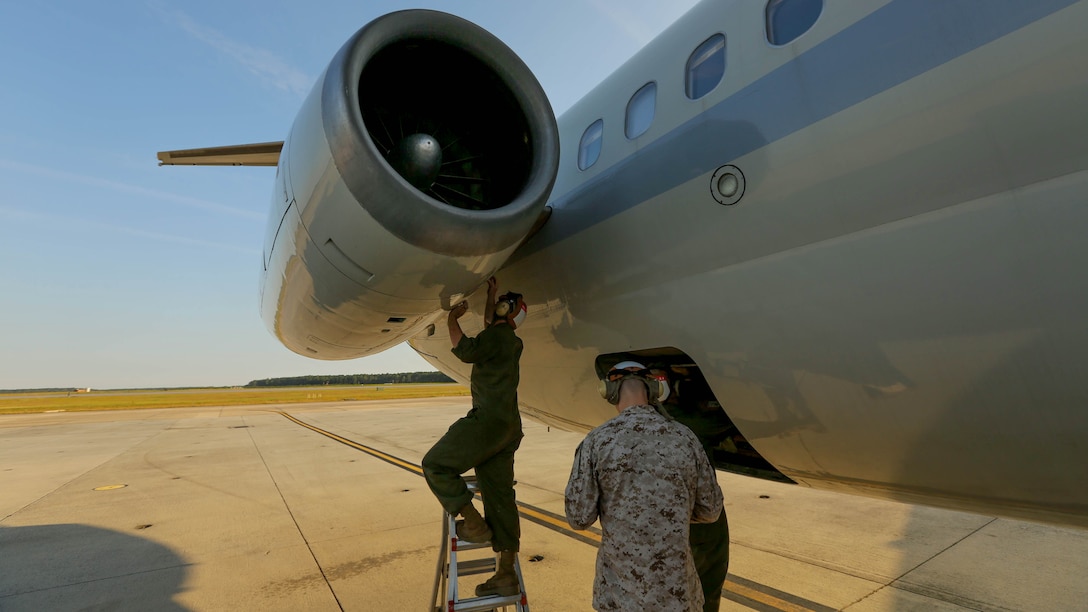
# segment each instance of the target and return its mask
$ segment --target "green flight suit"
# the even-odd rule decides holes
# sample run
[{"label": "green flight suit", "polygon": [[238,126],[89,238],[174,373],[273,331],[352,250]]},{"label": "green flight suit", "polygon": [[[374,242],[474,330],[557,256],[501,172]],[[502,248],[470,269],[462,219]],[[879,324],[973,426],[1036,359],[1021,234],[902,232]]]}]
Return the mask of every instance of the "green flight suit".
[{"label": "green flight suit", "polygon": [[509,324],[498,323],[486,329],[474,338],[465,335],[452,351],[461,361],[473,364],[470,380],[472,407],[466,416],[456,421],[424,457],[422,465],[427,483],[446,511],[455,516],[473,497],[461,475],[474,467],[483,502],[485,519],[493,530],[492,546],[495,551],[519,551],[520,527],[513,486],[514,482],[513,465],[515,453],[523,436],[517,400],[517,389],[519,382],[519,361],[524,346]]},{"label": "green flight suit", "polygon": [[[727,575],[729,558],[729,532],[725,508],[714,523],[694,523],[690,525],[689,540],[695,566],[700,578],[704,596],[704,612],[717,612],[720,608],[723,585]],[[699,409],[691,404],[705,404],[706,397],[699,395],[695,401],[684,401],[681,405],[665,403],[664,407],[679,422],[689,427],[696,434],[713,466],[713,446],[717,444],[731,425],[721,410]],[[690,389],[697,385],[689,384],[680,389]]]}]

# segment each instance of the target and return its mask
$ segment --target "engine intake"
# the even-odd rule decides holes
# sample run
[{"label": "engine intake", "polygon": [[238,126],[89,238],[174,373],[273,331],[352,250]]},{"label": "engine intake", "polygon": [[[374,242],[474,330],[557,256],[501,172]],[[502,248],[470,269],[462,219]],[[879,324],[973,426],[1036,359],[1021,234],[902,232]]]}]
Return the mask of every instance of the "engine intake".
[{"label": "engine intake", "polygon": [[435,11],[415,10],[391,13],[363,27],[340,49],[304,103],[281,153],[262,287],[262,311],[274,334],[292,350],[314,358],[343,359],[374,353],[408,338],[430,322],[439,311],[477,287],[500,266],[525,237],[542,212],[555,179],[559,152],[558,135],[553,112],[539,83],[520,59],[498,39],[463,19]]}]

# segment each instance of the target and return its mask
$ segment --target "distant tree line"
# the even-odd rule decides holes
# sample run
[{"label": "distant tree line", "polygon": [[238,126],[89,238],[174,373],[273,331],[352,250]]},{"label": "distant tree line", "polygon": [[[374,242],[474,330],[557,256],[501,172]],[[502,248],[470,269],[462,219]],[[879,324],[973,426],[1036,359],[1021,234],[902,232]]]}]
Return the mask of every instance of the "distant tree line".
[{"label": "distant tree line", "polygon": [[244,386],[248,387],[278,387],[301,386],[340,385],[365,385],[399,383],[449,383],[455,381],[441,372],[413,372],[406,373],[361,374],[349,375],[314,375],[290,377],[271,378],[251,381]]},{"label": "distant tree line", "polygon": [[43,393],[66,392],[76,392],[77,388],[43,388],[21,389],[0,389],[0,393],[5,394],[30,393]]}]

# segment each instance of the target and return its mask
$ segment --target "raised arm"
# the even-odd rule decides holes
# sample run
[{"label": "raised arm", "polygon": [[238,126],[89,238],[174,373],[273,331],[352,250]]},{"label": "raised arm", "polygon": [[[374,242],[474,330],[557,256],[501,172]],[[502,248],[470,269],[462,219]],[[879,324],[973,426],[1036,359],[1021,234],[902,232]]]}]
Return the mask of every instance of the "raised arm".
[{"label": "raised arm", "polygon": [[458,319],[466,313],[468,306],[467,302],[463,301],[449,311],[448,320],[448,326],[451,343],[455,348],[459,343],[464,335],[459,323]]},{"label": "raised arm", "polygon": [[488,279],[487,300],[485,306],[485,313],[484,317],[486,326],[490,326],[493,322],[497,298],[497,281],[496,277],[492,276]]}]

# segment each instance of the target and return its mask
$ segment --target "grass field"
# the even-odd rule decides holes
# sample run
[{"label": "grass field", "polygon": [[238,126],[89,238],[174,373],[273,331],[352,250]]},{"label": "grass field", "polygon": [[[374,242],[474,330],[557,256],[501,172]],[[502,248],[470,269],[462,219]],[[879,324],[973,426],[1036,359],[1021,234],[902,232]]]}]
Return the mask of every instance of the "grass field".
[{"label": "grass field", "polygon": [[456,383],[306,387],[154,390],[96,391],[81,393],[46,393],[0,394],[0,414],[11,414],[56,411],[81,411],[250,405],[350,401],[381,400],[469,395],[468,388]]}]

